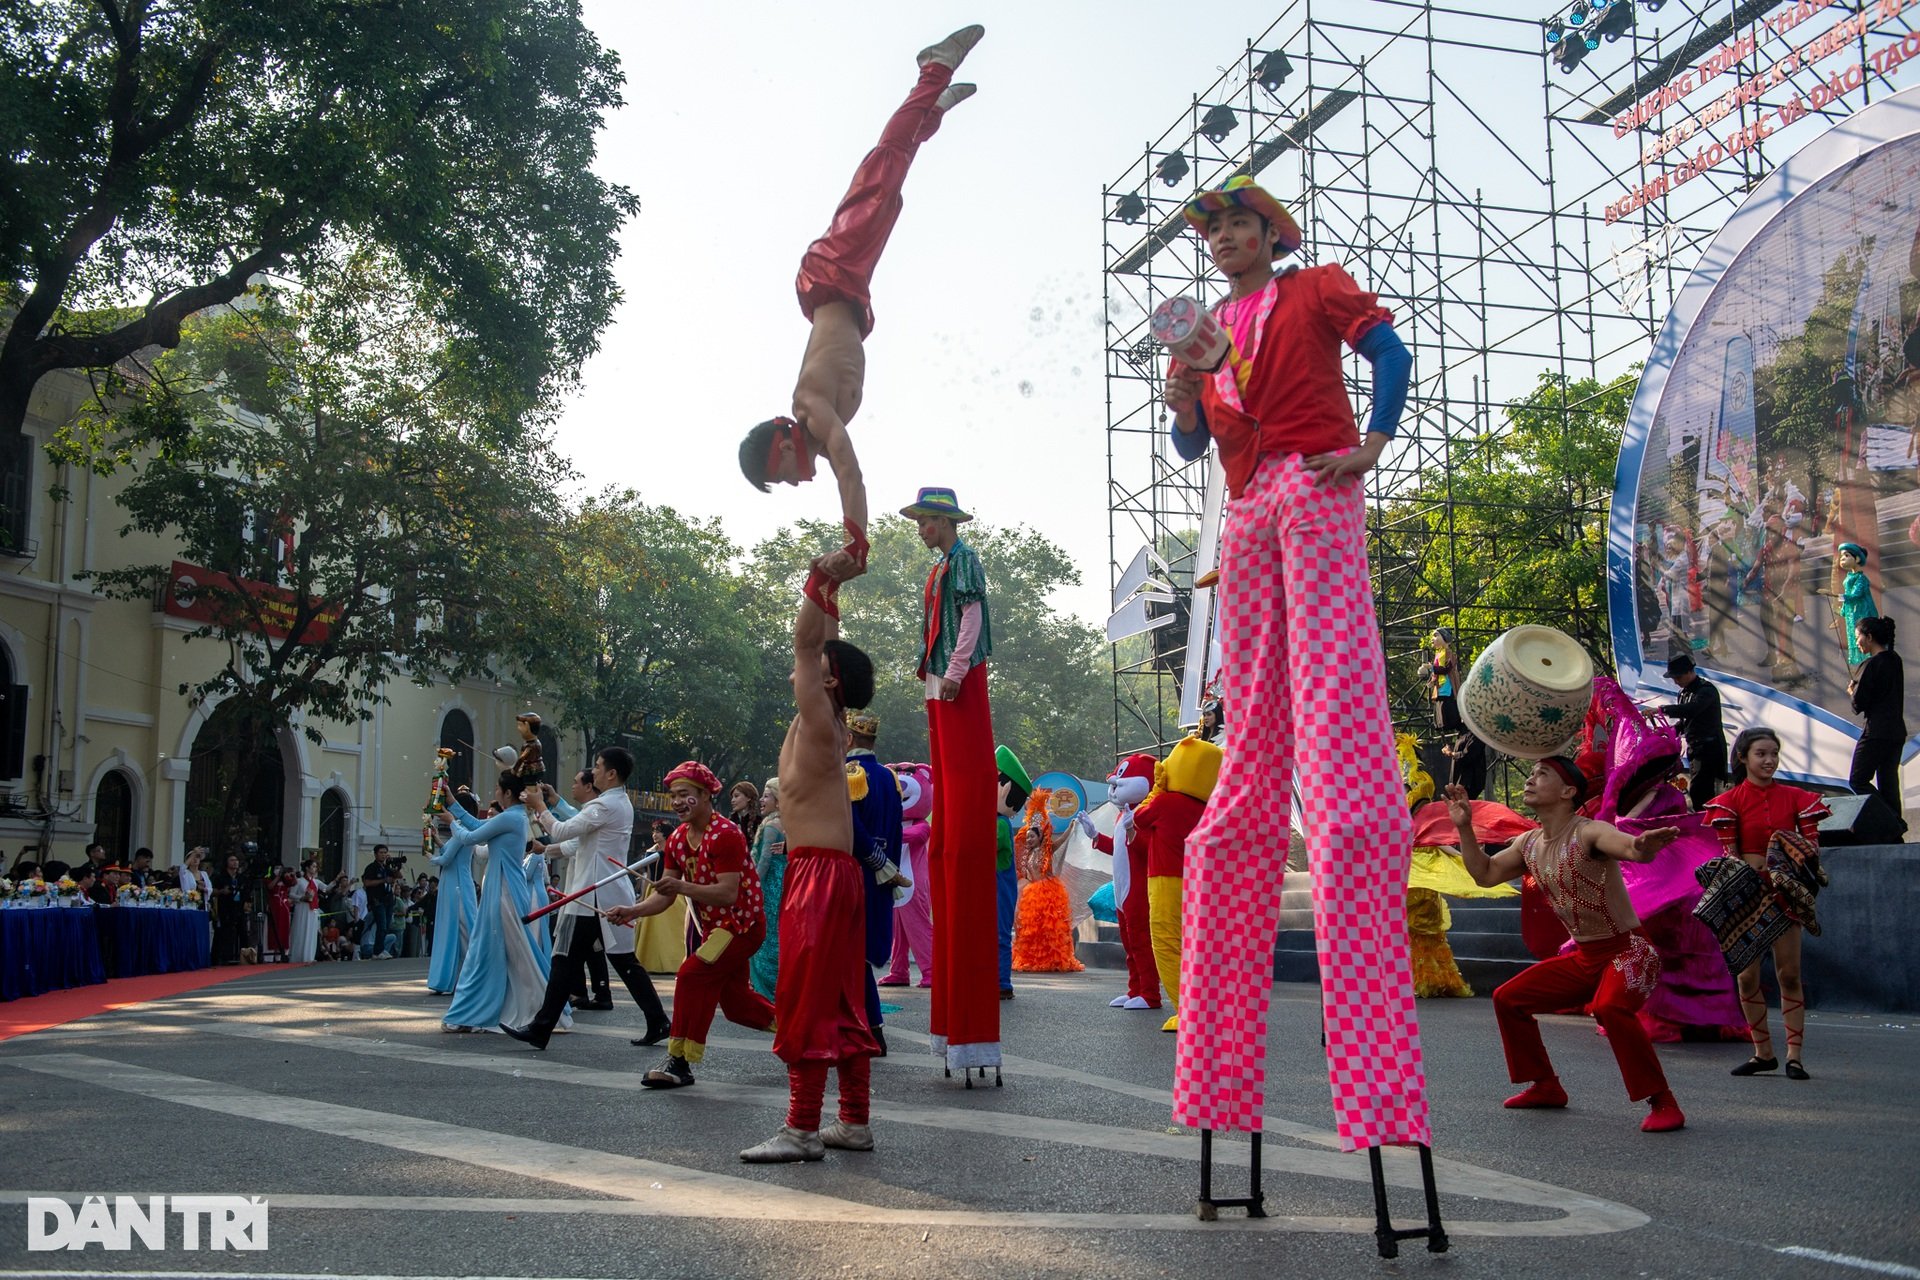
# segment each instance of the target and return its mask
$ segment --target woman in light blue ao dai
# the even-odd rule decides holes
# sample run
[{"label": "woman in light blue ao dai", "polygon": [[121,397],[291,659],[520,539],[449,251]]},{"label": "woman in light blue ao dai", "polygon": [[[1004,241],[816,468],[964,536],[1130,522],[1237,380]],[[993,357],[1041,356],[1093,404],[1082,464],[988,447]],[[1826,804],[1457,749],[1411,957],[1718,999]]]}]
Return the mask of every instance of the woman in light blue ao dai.
[{"label": "woman in light blue ao dai", "polygon": [[541,1005],[550,966],[533,941],[533,928],[521,919],[534,909],[535,901],[524,858],[528,828],[526,811],[512,791],[513,777],[502,773],[495,798],[503,811],[483,822],[468,817],[471,827],[456,816],[460,829],[446,839],[444,849],[454,850],[485,841],[489,848],[489,864],[470,944],[443,1026],[448,1030],[495,1030],[503,1021],[518,1026],[530,1021]]},{"label": "woman in light blue ao dai", "polygon": [[[478,890],[474,880],[471,845],[449,843],[430,857],[440,877],[434,931],[434,945],[427,982],[430,992],[450,995],[455,989],[476,923]],[[450,795],[445,810],[464,826],[479,826],[481,821]]]}]

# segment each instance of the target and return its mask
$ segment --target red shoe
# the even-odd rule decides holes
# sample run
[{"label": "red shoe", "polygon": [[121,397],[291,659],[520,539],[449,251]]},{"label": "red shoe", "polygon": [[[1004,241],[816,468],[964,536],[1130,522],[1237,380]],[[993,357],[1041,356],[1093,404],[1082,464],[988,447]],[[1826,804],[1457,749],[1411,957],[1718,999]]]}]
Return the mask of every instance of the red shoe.
[{"label": "red shoe", "polygon": [[1503,1106],[1513,1109],[1562,1108],[1568,1106],[1568,1096],[1556,1077],[1536,1082],[1520,1093],[1506,1099]]},{"label": "red shoe", "polygon": [[1684,1127],[1685,1117],[1670,1091],[1664,1091],[1650,1099],[1650,1111],[1641,1124],[1641,1131],[1650,1133],[1674,1131]]}]

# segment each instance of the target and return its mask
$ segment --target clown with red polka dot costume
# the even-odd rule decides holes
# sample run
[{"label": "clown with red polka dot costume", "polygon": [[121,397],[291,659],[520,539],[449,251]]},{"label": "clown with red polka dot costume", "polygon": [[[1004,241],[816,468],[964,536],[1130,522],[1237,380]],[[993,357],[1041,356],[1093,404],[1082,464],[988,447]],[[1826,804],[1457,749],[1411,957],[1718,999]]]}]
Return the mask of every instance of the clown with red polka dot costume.
[{"label": "clown with red polka dot costume", "polygon": [[734,1023],[758,1030],[772,1030],[775,1006],[751,986],[750,961],[765,939],[766,928],[761,884],[739,827],[715,811],[712,803],[722,784],[707,766],[689,760],[667,774],[666,785],[675,814],[683,820],[666,841],[662,873],[648,897],[637,905],[613,908],[607,916],[620,925],[668,910],[676,896],[687,899],[703,936],[703,943],[683,961],[676,974],[666,1063],[641,1078],[649,1088],[680,1088],[696,1083],[691,1069],[704,1058],[707,1036],[718,1011]]}]

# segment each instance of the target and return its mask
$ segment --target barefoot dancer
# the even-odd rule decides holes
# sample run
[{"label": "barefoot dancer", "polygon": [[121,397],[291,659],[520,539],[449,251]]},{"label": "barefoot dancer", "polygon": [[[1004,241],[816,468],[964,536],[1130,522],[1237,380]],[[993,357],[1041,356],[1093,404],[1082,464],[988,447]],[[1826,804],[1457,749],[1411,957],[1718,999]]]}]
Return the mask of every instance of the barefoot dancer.
[{"label": "barefoot dancer", "polygon": [[1570,759],[1553,756],[1538,762],[1524,785],[1524,798],[1541,825],[1490,859],[1481,849],[1473,830],[1467,794],[1458,784],[1446,788],[1447,810],[1458,832],[1464,864],[1477,883],[1487,888],[1517,878],[1523,871],[1533,874],[1575,941],[1576,951],[1541,961],[1495,990],[1493,1000],[1512,1080],[1529,1086],[1506,1101],[1506,1108],[1561,1108],[1569,1102],[1541,1040],[1536,1014],[1587,1005],[1605,1032],[1632,1100],[1647,1100],[1651,1107],[1640,1128],[1647,1133],[1683,1128],[1685,1117],[1675,1101],[1638,1011],[1658,984],[1660,960],[1630,904],[1619,863],[1648,862],[1681,834],[1678,827],[1663,827],[1630,836],[1607,823],[1580,818],[1576,809],[1585,797],[1586,780]]}]

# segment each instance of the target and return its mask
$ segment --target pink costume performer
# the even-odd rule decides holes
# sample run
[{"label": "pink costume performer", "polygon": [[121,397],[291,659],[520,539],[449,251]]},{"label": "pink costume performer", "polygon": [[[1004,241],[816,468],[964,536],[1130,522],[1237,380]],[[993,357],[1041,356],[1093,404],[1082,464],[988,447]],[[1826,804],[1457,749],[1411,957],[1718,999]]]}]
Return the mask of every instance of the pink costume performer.
[{"label": "pink costume performer", "polygon": [[906,986],[911,982],[910,960],[918,963],[921,975],[919,987],[930,988],[933,984],[933,924],[930,905],[933,882],[929,862],[930,820],[933,799],[931,769],[926,764],[896,763],[889,766],[899,779],[902,792],[903,838],[914,889],[906,902],[896,908],[894,938],[889,975],[879,981],[879,986]]},{"label": "pink costume performer", "polygon": [[[1412,831],[1392,729],[1365,547],[1364,474],[1397,429],[1412,365],[1386,311],[1337,264],[1274,272],[1273,261],[1300,247],[1301,230],[1277,200],[1244,175],[1190,200],[1185,214],[1234,288],[1213,312],[1233,346],[1215,371],[1170,369],[1166,392],[1177,450],[1194,459],[1215,441],[1229,496],[1221,534],[1219,626],[1224,699],[1237,709],[1217,785],[1187,845],[1174,1119],[1203,1130],[1201,1217],[1226,1204],[1262,1212],[1258,1183],[1269,995],[1289,827],[1289,778],[1298,777],[1313,889],[1329,1080],[1341,1147],[1372,1153],[1380,1254],[1393,1257],[1397,1239],[1424,1235],[1431,1251],[1446,1248],[1431,1177],[1428,1115],[1407,935],[1406,894]],[[1396,1233],[1387,1221],[1379,1146],[1419,1144],[1428,1190],[1429,1227]],[[1215,1129],[1253,1132],[1254,1190],[1249,1201],[1211,1197],[1210,1138]],[[1374,366],[1374,407],[1363,443],[1341,372],[1343,341]]]},{"label": "pink costume performer", "polygon": [[1678,827],[1683,834],[1648,863],[1622,863],[1621,871],[1631,905],[1661,958],[1659,983],[1640,1010],[1640,1019],[1654,1041],[1741,1038],[1745,1030],[1734,985],[1714,934],[1691,914],[1702,893],[1695,870],[1721,853],[1720,840],[1704,815],[1689,812],[1686,793],[1670,784],[1680,770],[1681,742],[1674,728],[1660,718],[1643,713],[1611,678],[1596,679],[1595,704],[1609,720],[1605,788],[1593,816],[1632,836],[1663,827]]}]

